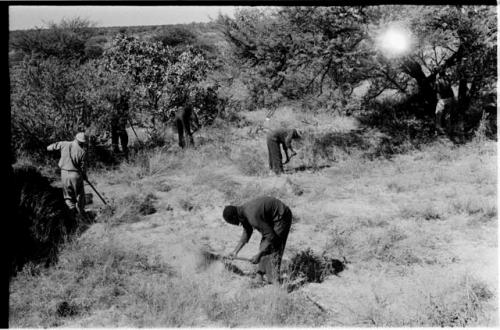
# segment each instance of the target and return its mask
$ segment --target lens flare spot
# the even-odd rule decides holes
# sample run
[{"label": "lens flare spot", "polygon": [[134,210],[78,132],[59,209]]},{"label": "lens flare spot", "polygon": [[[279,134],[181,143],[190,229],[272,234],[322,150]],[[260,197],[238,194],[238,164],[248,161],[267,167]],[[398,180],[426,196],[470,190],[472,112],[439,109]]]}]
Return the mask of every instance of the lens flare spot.
[{"label": "lens flare spot", "polygon": [[406,53],[410,50],[411,42],[411,37],[409,32],[402,28],[394,27],[390,27],[381,33],[378,38],[378,46],[382,51],[385,55],[390,57],[402,55]]}]

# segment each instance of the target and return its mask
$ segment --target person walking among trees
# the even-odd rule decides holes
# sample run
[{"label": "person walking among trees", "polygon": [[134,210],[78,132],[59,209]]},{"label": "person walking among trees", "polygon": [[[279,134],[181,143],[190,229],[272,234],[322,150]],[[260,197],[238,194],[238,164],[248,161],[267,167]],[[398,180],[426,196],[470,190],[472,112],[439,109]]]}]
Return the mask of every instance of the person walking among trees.
[{"label": "person walking among trees", "polygon": [[191,122],[193,121],[196,126],[200,126],[199,125],[198,119],[191,105],[186,104],[177,111],[175,115],[175,121],[177,129],[178,137],[179,141],[179,145],[182,149],[186,147],[186,140],[188,147],[194,147],[193,132],[191,128]]},{"label": "person walking among trees", "polygon": [[262,196],[249,201],[240,206],[226,206],[223,211],[223,217],[225,221],[233,225],[241,225],[243,228],[243,233],[239,242],[233,252],[229,254],[228,258],[231,259],[237,256],[242,247],[249,241],[254,229],[258,230],[262,235],[259,251],[251,260],[254,264],[259,264],[257,273],[260,281],[264,281],[263,275],[265,275],[268,283],[275,283],[280,281],[280,272],[281,262],[292,220],[292,212],[284,203],[277,199],[272,197]]},{"label": "person walking among trees", "polygon": [[435,128],[437,134],[445,134],[445,129],[444,131],[443,124],[449,131],[451,128],[451,121],[450,119],[454,104],[455,98],[454,93],[449,82],[448,82],[444,73],[437,76],[436,85],[437,95],[438,101],[436,105],[435,116]]},{"label": "person walking among trees", "polygon": [[119,152],[119,141],[124,155],[128,159],[128,135],[126,129],[128,116],[129,116],[128,109],[129,111],[128,96],[126,95],[119,95],[114,103],[115,111],[111,118],[111,133],[112,147],[115,154]]},{"label": "person walking among trees", "polygon": [[[269,158],[269,166],[272,171],[277,174],[283,173],[283,165],[289,162],[292,156],[296,155],[296,153],[293,149],[292,144],[292,139],[299,139],[300,137],[296,129],[279,128],[272,131],[267,135],[267,143]],[[282,146],[286,156],[286,161],[282,164],[282,156],[281,152],[280,145]],[[290,156],[288,153],[288,148],[292,153]]]},{"label": "person walking among trees", "polygon": [[86,146],[87,139],[84,132],[77,133],[74,141],[62,141],[51,144],[47,147],[47,151],[60,151],[61,156],[58,165],[61,170],[61,175],[63,194],[66,204],[71,211],[75,214],[77,213],[83,216],[85,215],[85,199],[84,182],[87,178],[85,166]]}]

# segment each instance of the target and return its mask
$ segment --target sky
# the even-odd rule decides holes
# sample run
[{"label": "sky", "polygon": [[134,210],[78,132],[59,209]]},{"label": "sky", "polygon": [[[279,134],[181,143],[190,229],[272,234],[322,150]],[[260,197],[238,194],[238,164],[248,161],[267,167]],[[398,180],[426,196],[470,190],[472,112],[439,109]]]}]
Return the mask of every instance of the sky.
[{"label": "sky", "polygon": [[207,22],[217,17],[219,13],[227,14],[231,16],[235,9],[235,6],[56,6],[17,6],[11,5],[9,8],[9,30],[14,30],[29,29],[37,27],[44,27],[46,22],[58,22],[65,18],[70,18],[79,17],[95,22],[97,27],[122,26],[153,25],[161,25],[185,23],[198,22]]}]

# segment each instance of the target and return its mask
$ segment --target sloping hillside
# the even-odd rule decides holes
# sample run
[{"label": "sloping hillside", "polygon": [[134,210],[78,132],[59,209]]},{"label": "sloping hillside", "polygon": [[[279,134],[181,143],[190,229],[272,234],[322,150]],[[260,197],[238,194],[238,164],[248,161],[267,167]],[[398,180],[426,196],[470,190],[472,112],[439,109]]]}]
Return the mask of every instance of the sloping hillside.
[{"label": "sloping hillside", "polygon": [[[220,127],[196,133],[197,149],[182,151],[175,145],[168,149],[139,155],[116,170],[91,173],[90,178],[116,209],[114,215],[104,214],[76,241],[68,244],[54,269],[28,268],[11,283],[11,326],[111,327],[116,326],[379,326],[498,326],[497,307],[498,280],[496,146],[494,142],[477,141],[456,147],[443,140],[419,150],[389,159],[366,157],[379,141],[377,132],[362,130],[354,118],[304,115],[283,107],[268,122],[263,111],[246,113],[243,128]],[[199,249],[207,246],[222,253],[231,252],[240,236],[242,229],[225,223],[221,217],[224,205],[242,202],[259,195],[275,196],[291,207],[294,219],[284,257],[287,261],[297,252],[310,248],[316,253],[349,260],[348,268],[336,276],[328,276],[324,282],[307,284],[292,293],[274,286],[254,288],[250,277],[233,274],[217,261],[207,268],[200,267]],[[296,156],[286,167],[287,174],[278,177],[268,173],[265,134],[270,128],[282,125],[301,127],[304,136]],[[239,253],[250,258],[258,248],[261,235],[255,232],[248,245]],[[342,143],[332,138],[329,146],[318,147],[317,132],[335,132]],[[233,265],[250,273],[254,266],[236,260]],[[155,207],[156,213],[143,212],[144,206]],[[95,209],[103,206],[95,197]]]}]

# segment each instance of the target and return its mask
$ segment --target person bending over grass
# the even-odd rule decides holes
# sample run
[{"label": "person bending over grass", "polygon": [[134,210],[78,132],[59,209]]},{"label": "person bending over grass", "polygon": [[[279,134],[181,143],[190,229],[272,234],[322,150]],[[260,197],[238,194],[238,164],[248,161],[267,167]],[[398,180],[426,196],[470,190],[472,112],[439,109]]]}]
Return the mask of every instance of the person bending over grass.
[{"label": "person bending over grass", "polygon": [[243,229],[243,233],[239,242],[233,252],[228,255],[229,260],[236,257],[238,253],[249,240],[254,229],[258,230],[262,235],[259,251],[251,260],[254,264],[259,264],[257,273],[261,282],[265,273],[268,283],[280,282],[280,272],[281,262],[292,220],[292,212],[284,203],[277,199],[272,197],[263,196],[251,200],[240,206],[236,206],[230,205],[225,207],[223,211],[223,217],[225,221],[233,225],[242,225]]},{"label": "person bending over grass", "polygon": [[77,133],[74,141],[63,141],[54,143],[46,147],[48,151],[60,151],[61,156],[58,165],[61,170],[61,178],[63,186],[63,193],[66,204],[73,214],[77,212],[81,215],[85,215],[85,199],[84,182],[87,178],[84,164],[86,152],[85,149],[87,140],[84,132]]},{"label": "person bending over grass", "polygon": [[[286,156],[286,160],[284,164],[288,163],[290,160],[290,158],[296,154],[292,147],[292,139],[299,139],[300,137],[296,129],[279,128],[272,131],[267,135],[267,144],[269,156],[269,165],[271,170],[278,174],[283,173],[283,169],[282,156],[280,148],[280,144],[282,146]],[[288,153],[288,148],[292,153],[290,157]]]}]

